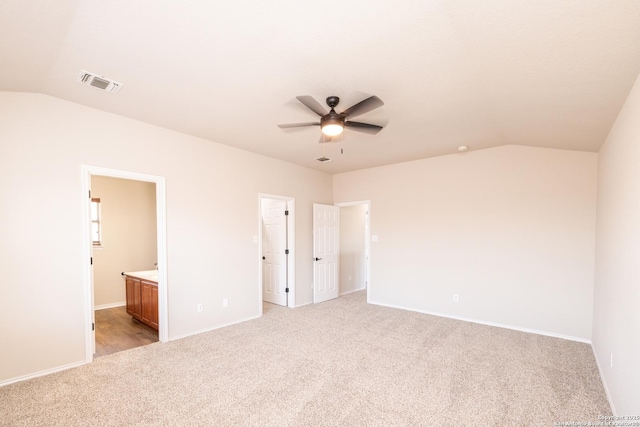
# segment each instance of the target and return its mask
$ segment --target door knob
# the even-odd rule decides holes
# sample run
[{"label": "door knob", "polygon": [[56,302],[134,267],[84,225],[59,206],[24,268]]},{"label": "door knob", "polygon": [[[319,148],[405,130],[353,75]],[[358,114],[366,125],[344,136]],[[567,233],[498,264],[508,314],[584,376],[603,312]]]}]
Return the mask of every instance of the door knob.
[{"label": "door knob", "polygon": [[266,257],[264,256],[262,256],[262,260],[266,260]]},{"label": "door knob", "polygon": [[323,259],[321,258],[317,258],[316,256],[315,261],[318,261]]}]

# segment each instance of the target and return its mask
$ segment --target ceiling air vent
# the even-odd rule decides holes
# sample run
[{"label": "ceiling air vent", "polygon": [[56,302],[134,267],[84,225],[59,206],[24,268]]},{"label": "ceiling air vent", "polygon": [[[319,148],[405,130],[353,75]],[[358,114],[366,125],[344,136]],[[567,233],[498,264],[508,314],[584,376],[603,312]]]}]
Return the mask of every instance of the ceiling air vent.
[{"label": "ceiling air vent", "polygon": [[323,156],[324,157],[320,157],[316,159],[318,161],[322,163],[329,162],[331,161],[331,159]]},{"label": "ceiling air vent", "polygon": [[93,73],[82,70],[77,80],[80,83],[88,85],[111,93],[118,93],[123,84],[103,77]]}]

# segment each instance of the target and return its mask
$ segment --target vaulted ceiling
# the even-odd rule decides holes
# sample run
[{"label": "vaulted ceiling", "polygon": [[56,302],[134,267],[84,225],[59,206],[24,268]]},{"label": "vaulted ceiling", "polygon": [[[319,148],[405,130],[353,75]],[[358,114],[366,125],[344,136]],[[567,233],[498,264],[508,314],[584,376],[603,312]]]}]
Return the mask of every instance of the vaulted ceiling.
[{"label": "vaulted ceiling", "polygon": [[[466,145],[472,150],[507,144],[517,144],[597,152],[640,71],[640,1],[636,0],[354,0],[339,2],[292,0],[205,1],[201,0],[55,0],[3,0],[0,4],[0,90],[37,92],[330,173],[335,173],[456,152],[457,146]],[[339,143],[319,144],[319,127],[282,130],[276,124],[315,121],[318,117],[294,98],[299,95],[311,95],[322,104],[329,95],[340,96],[339,111],[373,94],[385,101],[385,105],[356,119],[386,127],[376,136],[346,130]],[[83,69],[125,84],[115,95],[76,82]],[[315,158],[327,156],[333,161],[321,164]]]}]

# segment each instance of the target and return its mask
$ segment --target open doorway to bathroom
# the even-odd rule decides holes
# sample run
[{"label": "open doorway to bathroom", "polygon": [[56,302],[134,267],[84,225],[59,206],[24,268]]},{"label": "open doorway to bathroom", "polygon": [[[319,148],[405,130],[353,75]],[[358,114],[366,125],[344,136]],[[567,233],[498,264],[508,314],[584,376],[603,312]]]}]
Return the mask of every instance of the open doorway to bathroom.
[{"label": "open doorway to bathroom", "polygon": [[[85,214],[89,263],[90,268],[85,271],[87,287],[86,311],[89,327],[87,338],[87,361],[100,356],[159,341],[167,341],[166,254],[165,186],[163,177],[85,166],[83,170],[83,187],[89,197]],[[152,319],[144,313],[154,313]]]},{"label": "open doorway to bathroom", "polygon": [[[153,292],[143,295],[140,283],[127,282],[122,272],[154,272],[157,265],[156,183],[96,175],[92,177],[91,185],[92,207],[92,236],[94,279],[95,351],[94,358],[158,341],[157,320],[157,298],[152,298]],[[155,318],[150,321],[141,316],[142,305],[154,305],[149,313],[156,313]],[[157,282],[145,281],[148,286],[157,286]]]}]

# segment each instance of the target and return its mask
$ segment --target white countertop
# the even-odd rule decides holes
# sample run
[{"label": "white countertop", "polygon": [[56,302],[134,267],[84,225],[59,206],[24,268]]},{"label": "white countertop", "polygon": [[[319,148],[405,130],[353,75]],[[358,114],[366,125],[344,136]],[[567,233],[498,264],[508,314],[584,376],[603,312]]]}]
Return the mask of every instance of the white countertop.
[{"label": "white countertop", "polygon": [[155,270],[140,271],[130,272],[124,272],[123,274],[130,277],[134,277],[140,279],[157,283],[158,281],[158,270],[153,269]]}]

